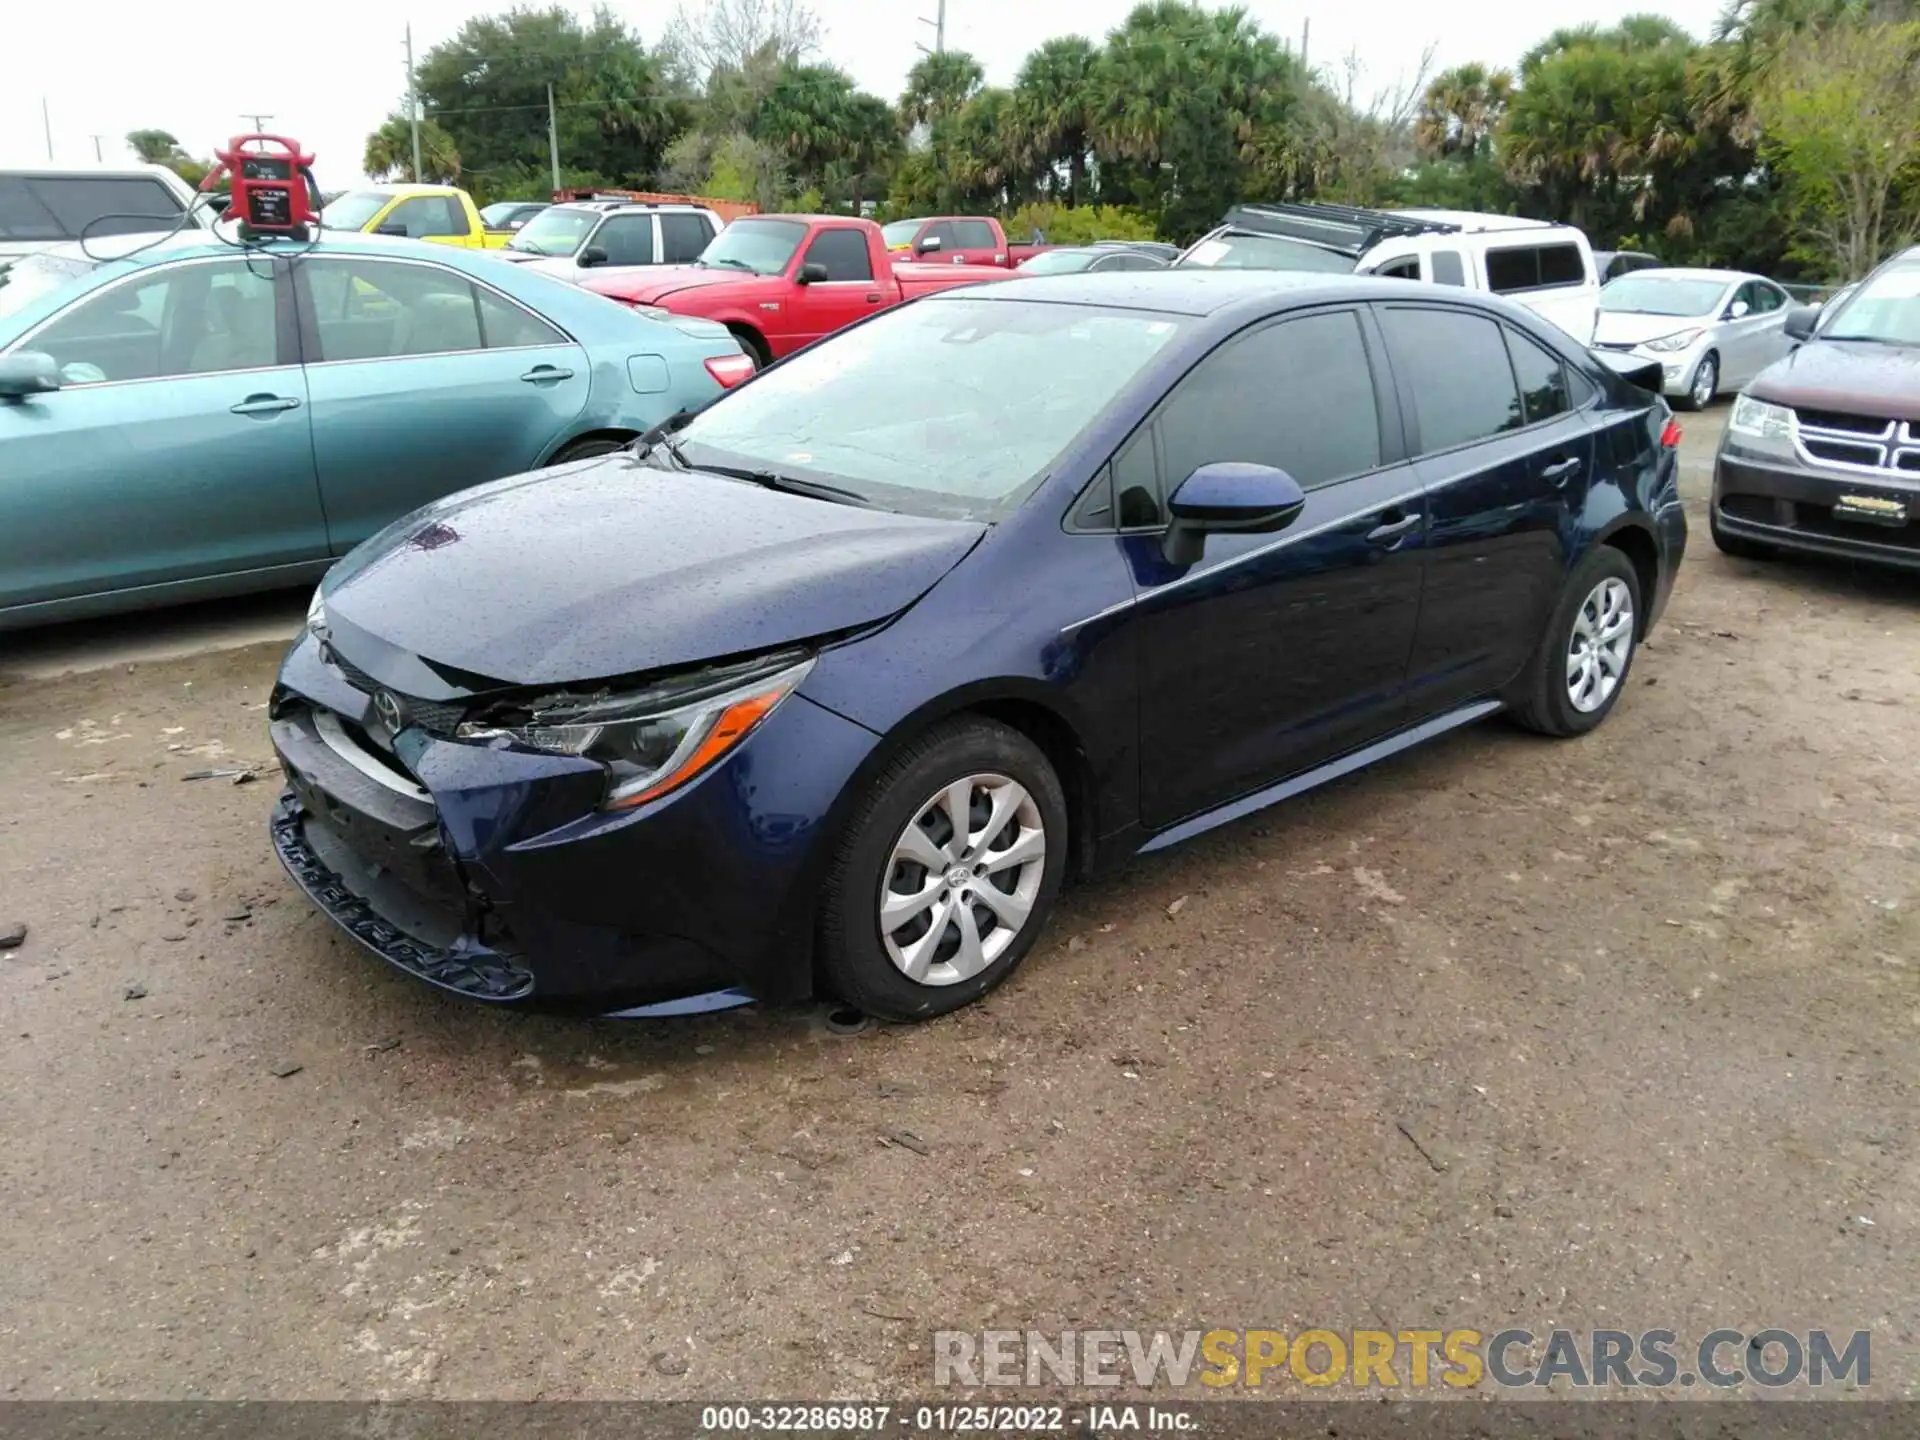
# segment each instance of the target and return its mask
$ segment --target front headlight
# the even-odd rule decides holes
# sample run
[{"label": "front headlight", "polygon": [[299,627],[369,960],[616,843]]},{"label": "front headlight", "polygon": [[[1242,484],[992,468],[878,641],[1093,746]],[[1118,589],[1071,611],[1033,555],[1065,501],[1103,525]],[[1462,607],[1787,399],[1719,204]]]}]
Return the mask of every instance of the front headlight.
[{"label": "front headlight", "polygon": [[1786,407],[1759,400],[1743,393],[1736,398],[1728,423],[1730,432],[1770,441],[1786,441],[1792,436],[1793,412]]},{"label": "front headlight", "polygon": [[1695,328],[1681,331],[1643,343],[1643,348],[1654,352],[1669,353],[1680,351],[1692,344],[1702,333],[1700,329]]},{"label": "front headlight", "polygon": [[597,760],[609,767],[611,783],[602,808],[631,808],[657,798],[688,783],[730,753],[803,681],[815,662],[811,656],[796,660],[793,652],[777,659],[715,669],[698,676],[624,696],[555,697],[533,702],[523,723],[468,722],[458,727],[458,736],[471,739],[506,738],[533,749]]},{"label": "front headlight", "polygon": [[322,587],[316,586],[307,611],[305,626],[309,632],[317,634],[324,630],[326,622],[326,611]]}]

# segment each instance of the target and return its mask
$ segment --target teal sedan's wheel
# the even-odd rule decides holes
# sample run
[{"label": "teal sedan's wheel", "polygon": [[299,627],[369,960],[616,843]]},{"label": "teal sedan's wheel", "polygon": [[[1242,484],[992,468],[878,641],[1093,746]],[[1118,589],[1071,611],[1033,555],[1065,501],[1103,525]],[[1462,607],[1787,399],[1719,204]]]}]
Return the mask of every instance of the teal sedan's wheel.
[{"label": "teal sedan's wheel", "polygon": [[626,447],[631,440],[608,437],[592,437],[575,441],[563,447],[549,464],[559,465],[614,453]]}]

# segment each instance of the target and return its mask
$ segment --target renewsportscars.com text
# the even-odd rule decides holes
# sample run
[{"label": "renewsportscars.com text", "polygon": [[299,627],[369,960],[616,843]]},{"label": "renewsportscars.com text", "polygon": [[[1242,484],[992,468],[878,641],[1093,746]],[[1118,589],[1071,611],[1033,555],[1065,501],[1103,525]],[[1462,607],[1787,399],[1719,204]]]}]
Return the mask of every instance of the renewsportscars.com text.
[{"label": "renewsportscars.com text", "polygon": [[1311,1328],[1291,1333],[1262,1329],[1232,1330],[938,1331],[933,1336],[934,1382],[943,1386],[1025,1386],[1250,1387],[1285,1383],[1366,1390],[1446,1387],[1687,1388],[1870,1386],[1871,1338],[1869,1331],[1714,1330],[1692,1342],[1665,1328],[1640,1332],[1507,1329],[1487,1334],[1475,1329],[1350,1330]]}]

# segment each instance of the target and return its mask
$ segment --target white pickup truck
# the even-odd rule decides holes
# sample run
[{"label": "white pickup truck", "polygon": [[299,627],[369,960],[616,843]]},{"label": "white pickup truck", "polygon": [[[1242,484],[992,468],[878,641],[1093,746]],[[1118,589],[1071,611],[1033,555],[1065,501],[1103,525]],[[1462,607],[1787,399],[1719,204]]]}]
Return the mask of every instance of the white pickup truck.
[{"label": "white pickup truck", "polygon": [[[85,238],[166,231],[175,227],[193,206],[197,192],[171,170],[158,165],[101,166],[0,167],[0,269],[16,257]],[[192,210],[188,224],[210,229],[219,212],[204,205]]]}]

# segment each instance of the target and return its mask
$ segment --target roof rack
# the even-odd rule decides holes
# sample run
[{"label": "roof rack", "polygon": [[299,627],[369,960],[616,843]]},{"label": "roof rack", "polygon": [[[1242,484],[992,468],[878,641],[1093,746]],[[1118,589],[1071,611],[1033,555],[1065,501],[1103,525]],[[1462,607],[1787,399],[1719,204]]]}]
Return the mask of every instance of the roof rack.
[{"label": "roof rack", "polygon": [[1456,224],[1423,220],[1379,210],[1316,202],[1310,203],[1238,205],[1229,210],[1224,222],[1227,226],[1251,232],[1305,240],[1358,258],[1383,240],[1424,234],[1457,233],[1462,229]]}]

